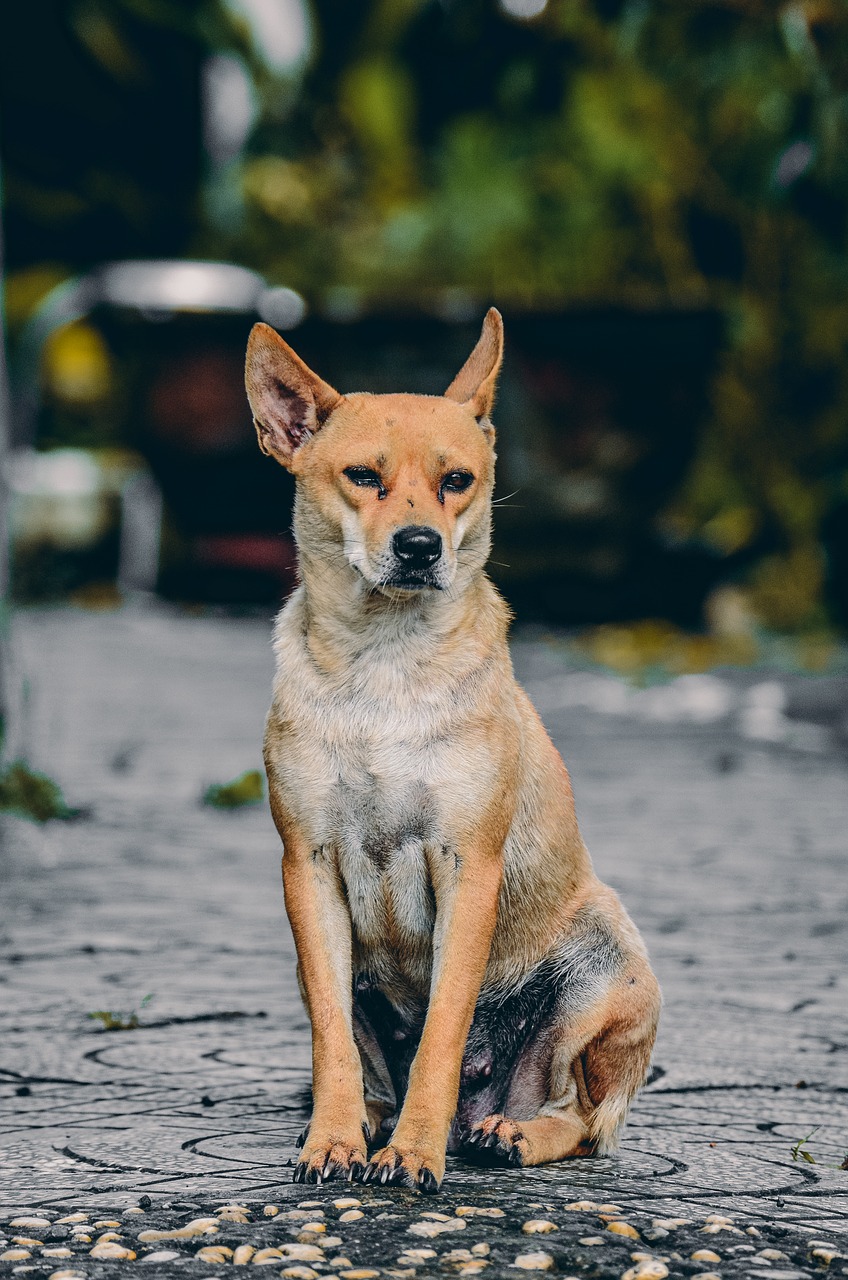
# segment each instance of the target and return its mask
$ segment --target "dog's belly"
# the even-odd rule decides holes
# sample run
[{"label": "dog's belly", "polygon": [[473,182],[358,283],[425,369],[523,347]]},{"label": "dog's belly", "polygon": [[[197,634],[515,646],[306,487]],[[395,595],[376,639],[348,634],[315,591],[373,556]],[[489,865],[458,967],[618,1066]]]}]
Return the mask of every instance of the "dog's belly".
[{"label": "dog's belly", "polygon": [[326,810],[327,840],[346,891],[352,924],[354,972],[368,977],[398,1009],[411,1013],[428,995],[432,965],[432,939],[435,920],[435,901],[429,869],[428,850],[438,843],[436,808],[428,788],[422,783],[393,787],[370,778],[363,778],[359,785],[339,781],[333,789]]}]

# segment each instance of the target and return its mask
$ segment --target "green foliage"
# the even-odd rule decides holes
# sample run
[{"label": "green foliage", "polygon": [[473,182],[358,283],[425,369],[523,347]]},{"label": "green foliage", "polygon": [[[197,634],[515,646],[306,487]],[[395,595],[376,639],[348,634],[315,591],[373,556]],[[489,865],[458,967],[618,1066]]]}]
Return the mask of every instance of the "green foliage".
[{"label": "green foliage", "polygon": [[101,1010],[89,1012],[87,1016],[92,1019],[99,1021],[105,1031],[133,1030],[140,1026],[139,1014],[150,1002],[154,997],[153,993],[148,993],[139,1003],[138,1007],[126,1012]]},{"label": "green foliage", "polygon": [[292,115],[280,122],[270,98],[241,178],[245,219],[238,244],[261,269],[319,301],[341,290],[377,305],[399,302],[428,306],[446,288],[514,308],[602,303],[650,307],[717,305],[727,314],[730,340],[713,389],[712,417],[698,464],[666,520],[675,536],[704,537],[744,508],[748,543],[770,531],[775,553],[751,584],[758,617],[776,628],[820,627],[823,564],[818,535],[824,511],[848,491],[848,187],[848,9],[836,0],[769,5],[698,0],[680,6],[656,0],[552,0],[533,23],[514,21],[492,0],[470,0],[451,6],[409,2],[386,25],[378,20],[386,5],[363,4],[341,18],[337,0],[314,0],[315,52]]},{"label": "green foliage", "polygon": [[258,803],[262,801],[264,794],[263,776],[259,770],[249,770],[229,783],[212,785],[206,791],[203,798],[203,803],[216,808],[231,809]]},{"label": "green foliage", "polygon": [[54,819],[68,820],[79,816],[80,811],[69,807],[65,801],[60,787],[46,775],[33,771],[23,761],[15,761],[6,766],[0,773],[0,810],[41,823]]},{"label": "green foliage", "polygon": [[810,1138],[817,1132],[819,1127],[818,1126],[803,1138],[799,1139],[793,1146],[790,1153],[793,1161],[797,1161],[800,1159],[809,1164],[815,1164],[817,1163],[811,1152],[806,1149],[806,1145]]}]

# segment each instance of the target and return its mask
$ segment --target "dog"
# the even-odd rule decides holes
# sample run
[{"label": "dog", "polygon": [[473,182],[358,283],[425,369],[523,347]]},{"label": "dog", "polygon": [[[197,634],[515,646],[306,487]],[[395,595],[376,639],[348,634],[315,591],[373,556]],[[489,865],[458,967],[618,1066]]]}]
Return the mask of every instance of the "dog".
[{"label": "dog", "polygon": [[448,1152],[475,1153],[512,1166],[530,1166],[613,1149],[633,1096],[648,1075],[661,997],[641,937],[613,891],[597,879],[577,825],[569,775],[531,703],[514,678],[507,643],[509,610],[484,572],[490,548],[495,452],[491,413],[503,349],[502,317],[490,309],[476,347],[444,395],[339,393],[315,374],[271,327],[255,324],[247,344],[246,385],[260,447],[295,476],[294,529],[301,582],[278,616],[275,631],[276,674],[264,745],[271,811],[283,844],[284,898],[298,954],[298,979],[312,1027],[313,1110],[293,1177],[298,1183],[338,1177],[438,1190]]}]

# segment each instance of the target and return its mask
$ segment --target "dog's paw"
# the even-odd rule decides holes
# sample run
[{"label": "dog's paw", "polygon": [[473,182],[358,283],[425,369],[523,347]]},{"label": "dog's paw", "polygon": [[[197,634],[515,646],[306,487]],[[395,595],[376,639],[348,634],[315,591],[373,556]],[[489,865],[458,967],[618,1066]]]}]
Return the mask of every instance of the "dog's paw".
[{"label": "dog's paw", "polygon": [[429,1193],[438,1191],[444,1172],[444,1156],[438,1157],[434,1153],[428,1154],[399,1145],[390,1144],[373,1155],[362,1176],[361,1181],[403,1186]]},{"label": "dog's paw", "polygon": [[319,1183],[335,1178],[341,1178],[349,1181],[360,1180],[368,1163],[367,1146],[370,1137],[367,1126],[363,1125],[360,1140],[352,1140],[333,1135],[322,1134],[309,1128],[301,1136],[302,1151],[293,1173],[293,1182],[298,1183]]},{"label": "dog's paw", "polygon": [[517,1167],[522,1167],[529,1152],[529,1145],[518,1123],[498,1114],[490,1116],[470,1129],[462,1131],[459,1136],[461,1147],[467,1151],[483,1154],[499,1163],[504,1163]]}]

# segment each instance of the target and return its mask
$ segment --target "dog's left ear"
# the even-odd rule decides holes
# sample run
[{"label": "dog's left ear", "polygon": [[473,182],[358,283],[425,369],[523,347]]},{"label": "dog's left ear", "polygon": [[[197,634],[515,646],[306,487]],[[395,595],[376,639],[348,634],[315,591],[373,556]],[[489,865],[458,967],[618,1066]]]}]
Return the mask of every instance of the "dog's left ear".
[{"label": "dog's left ear", "polygon": [[496,381],[502,364],[504,339],[502,316],[493,306],[486,315],[478,342],[465,364],[445,392],[445,397],[469,406],[489,435],[492,431],[488,418],[494,403]]},{"label": "dog's left ear", "polygon": [[258,323],[253,326],[248,340],[245,376],[247,393],[261,450],[289,469],[297,450],[318,431],[341,400],[341,395],[314,373],[275,331],[266,324]]}]

